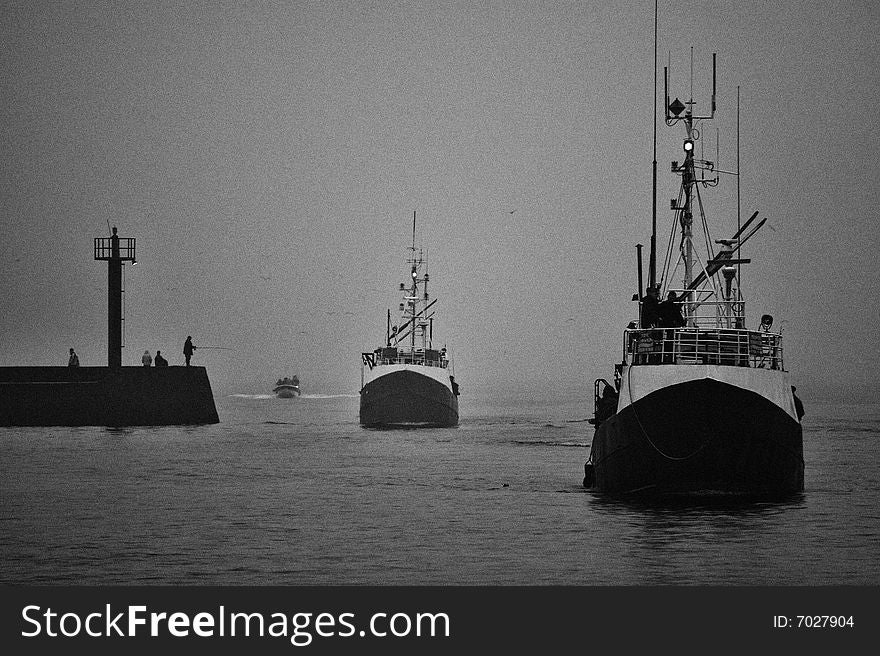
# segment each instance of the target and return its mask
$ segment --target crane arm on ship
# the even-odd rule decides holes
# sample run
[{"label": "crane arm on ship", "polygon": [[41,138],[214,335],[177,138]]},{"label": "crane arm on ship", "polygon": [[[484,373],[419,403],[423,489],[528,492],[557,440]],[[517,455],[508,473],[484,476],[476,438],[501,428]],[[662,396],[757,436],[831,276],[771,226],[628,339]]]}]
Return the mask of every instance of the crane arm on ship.
[{"label": "crane arm on ship", "polygon": [[707,263],[706,269],[697,275],[688,287],[691,291],[702,285],[710,277],[716,273],[724,266],[736,263],[736,264],[747,263],[747,260],[733,260],[733,255],[766,223],[767,217],[763,219],[743,236],[741,236],[750,223],[758,216],[757,210],[735,235],[729,240],[720,240],[725,247]]},{"label": "crane arm on ship", "polygon": [[421,310],[413,317],[409,319],[401,325],[397,327],[396,335],[393,335],[398,342],[404,338],[400,336],[406,328],[412,323],[413,319],[417,319],[421,315],[429,309],[436,303],[438,299],[433,299],[426,307]]}]

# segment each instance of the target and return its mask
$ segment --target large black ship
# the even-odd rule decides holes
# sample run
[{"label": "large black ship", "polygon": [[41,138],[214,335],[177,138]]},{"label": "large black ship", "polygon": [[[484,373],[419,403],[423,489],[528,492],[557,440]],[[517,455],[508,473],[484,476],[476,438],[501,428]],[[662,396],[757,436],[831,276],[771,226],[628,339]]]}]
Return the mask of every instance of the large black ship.
[{"label": "large black ship", "polygon": [[[622,360],[616,365],[613,382],[597,379],[594,390],[594,435],[590,456],[585,466],[584,486],[604,493],[653,495],[702,493],[768,496],[786,496],[804,491],[804,468],[801,419],[803,410],[784,364],[781,332],[773,331],[773,317],[764,314],[757,329],[746,328],[745,305],[739,284],[741,267],[751,261],[742,257],[740,247],[766,223],[756,212],[744,223],[740,222],[737,202],[737,227],[731,238],[712,241],[700,189],[717,186],[722,169],[712,160],[697,156],[703,122],[715,117],[715,59],[713,54],[713,87],[711,103],[703,115],[696,115],[694,98],[684,103],[665,94],[665,124],[684,126],[683,161],[672,163],[672,172],[682,178],[678,198],[671,201],[674,218],[662,269],[657,276],[656,222],[656,117],[654,135],[654,209],[647,286],[643,291],[641,247],[637,246],[639,317],[624,330]],[[739,155],[737,151],[737,182],[739,186]],[[664,70],[664,84],[668,87],[668,72]]]},{"label": "large black ship", "polygon": [[458,386],[454,378],[452,362],[445,347],[434,349],[433,344],[434,306],[437,300],[430,300],[427,289],[429,280],[423,251],[415,246],[415,226],[416,216],[413,212],[413,239],[410,257],[406,260],[410,267],[410,281],[399,285],[403,297],[400,306],[400,323],[392,327],[390,309],[387,316],[385,344],[370,352],[362,353],[362,375],[360,395],[360,423],[366,427],[445,427],[458,425]]}]

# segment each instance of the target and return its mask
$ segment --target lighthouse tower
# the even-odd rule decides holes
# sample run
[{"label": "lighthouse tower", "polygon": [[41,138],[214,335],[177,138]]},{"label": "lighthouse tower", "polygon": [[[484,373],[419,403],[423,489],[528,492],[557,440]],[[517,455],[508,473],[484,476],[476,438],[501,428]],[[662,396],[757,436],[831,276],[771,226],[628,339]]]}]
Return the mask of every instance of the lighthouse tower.
[{"label": "lighthouse tower", "polygon": [[136,265],[136,244],[134,238],[120,238],[117,234],[117,229],[114,225],[111,237],[100,237],[94,239],[94,259],[108,261],[108,367],[113,368],[118,368],[122,366],[123,329],[123,270],[124,262],[128,261]]}]

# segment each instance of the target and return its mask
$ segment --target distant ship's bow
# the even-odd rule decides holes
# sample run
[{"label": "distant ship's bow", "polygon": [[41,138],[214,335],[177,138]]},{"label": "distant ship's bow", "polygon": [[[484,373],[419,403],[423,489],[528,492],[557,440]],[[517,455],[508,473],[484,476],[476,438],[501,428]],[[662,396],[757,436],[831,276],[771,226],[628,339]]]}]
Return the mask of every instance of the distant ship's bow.
[{"label": "distant ship's bow", "polygon": [[458,400],[454,382],[445,368],[415,365],[396,364],[392,365],[378,365],[373,368],[361,391],[360,404],[360,424],[371,427],[396,426],[455,426],[458,422]]}]

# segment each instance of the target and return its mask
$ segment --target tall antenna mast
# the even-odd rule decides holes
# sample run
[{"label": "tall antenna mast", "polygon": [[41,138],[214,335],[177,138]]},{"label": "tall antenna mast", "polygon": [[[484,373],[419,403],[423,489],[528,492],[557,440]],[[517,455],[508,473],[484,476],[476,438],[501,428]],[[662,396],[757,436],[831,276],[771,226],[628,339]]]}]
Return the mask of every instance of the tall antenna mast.
[{"label": "tall antenna mast", "polygon": [[[742,232],[741,219],[741,195],[740,190],[741,186],[740,163],[740,86],[737,86],[737,133],[736,152],[737,202],[737,226],[738,232]],[[742,300],[741,289],[742,289],[741,268],[741,264],[737,263],[737,270],[738,300]],[[742,251],[738,257],[742,258]]]},{"label": "tall antenna mast", "polygon": [[[672,171],[683,176],[678,203],[673,199],[672,207],[678,214],[678,219],[681,226],[681,246],[684,269],[683,288],[690,289],[695,278],[703,274],[695,272],[695,264],[702,269],[701,264],[695,260],[693,237],[693,213],[695,206],[702,216],[702,203],[699,198],[699,185],[712,185],[718,180],[708,180],[702,173],[698,179],[696,170],[714,170],[714,163],[695,158],[695,142],[700,139],[700,131],[694,123],[713,119],[716,108],[716,53],[712,54],[712,94],[709,114],[695,115],[694,108],[696,104],[693,98],[693,48],[691,48],[690,59],[690,99],[684,103],[677,98],[670,104],[668,95],[669,77],[668,69],[664,71],[665,96],[666,101],[665,114],[665,122],[669,127],[682,120],[686,130],[686,137],[683,144],[685,159],[683,163],[673,162]],[[708,256],[713,257],[707,231],[706,235]],[[689,314],[693,305],[684,305],[685,315]],[[703,216],[704,230],[706,220]]]},{"label": "tall antenna mast", "polygon": [[[649,278],[649,286],[656,286],[656,244],[657,222],[657,109],[657,56],[658,12],[658,0],[655,0],[654,25],[654,61],[653,75],[654,79],[653,104],[653,154],[652,177],[652,229],[650,247]],[[641,288],[638,294],[642,294]]]},{"label": "tall antenna mast", "polygon": [[409,306],[411,310],[411,315],[410,320],[412,321],[411,332],[411,348],[415,349],[415,341],[417,325],[416,320],[417,315],[416,310],[416,300],[418,288],[415,238],[416,232],[416,209],[413,212],[412,260],[412,279],[411,300]]}]

